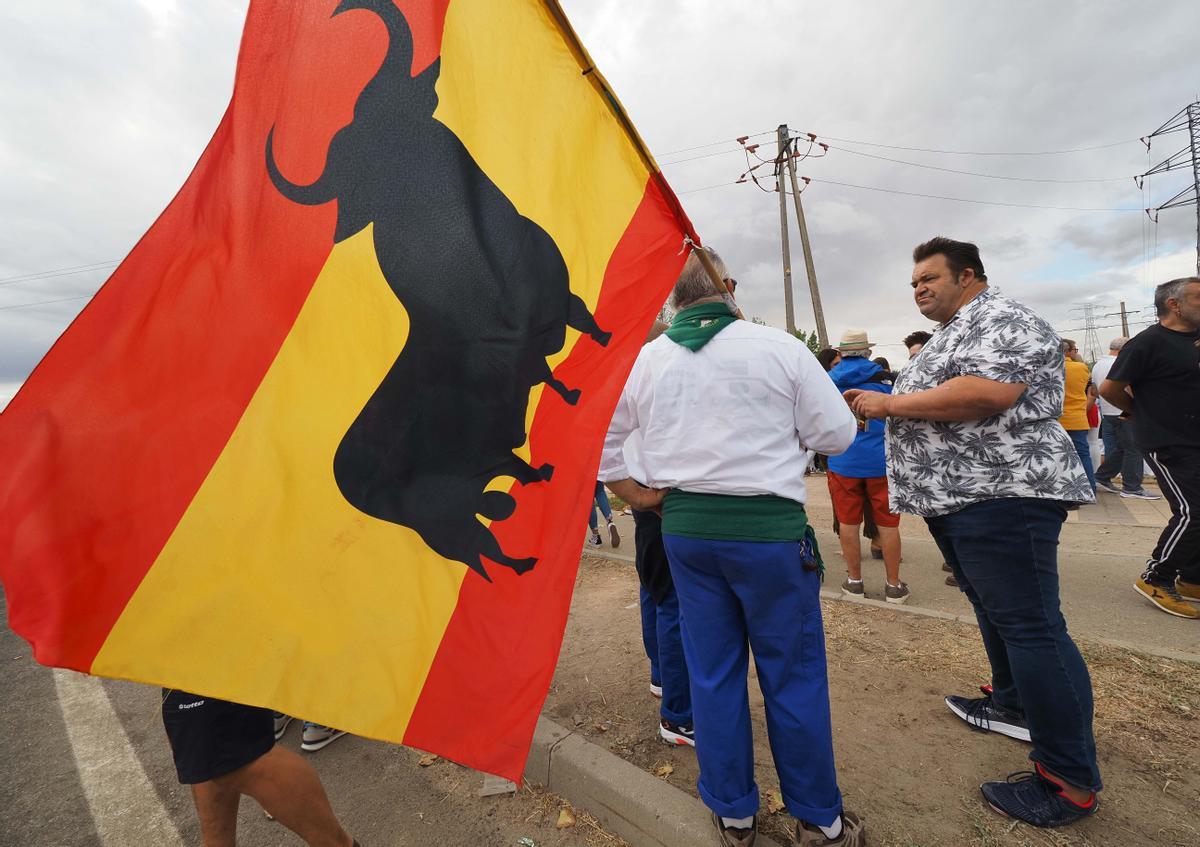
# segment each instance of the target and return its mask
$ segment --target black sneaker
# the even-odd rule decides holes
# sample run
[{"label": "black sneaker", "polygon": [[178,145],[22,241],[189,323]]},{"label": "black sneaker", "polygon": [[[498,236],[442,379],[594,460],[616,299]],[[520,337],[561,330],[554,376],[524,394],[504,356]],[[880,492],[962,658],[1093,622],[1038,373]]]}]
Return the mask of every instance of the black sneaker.
[{"label": "black sneaker", "polygon": [[1030,742],[1031,740],[1027,721],[1023,715],[1003,708],[994,703],[990,695],[980,698],[969,698],[952,695],[945,698],[945,702],[951,711],[971,726],[981,731],[995,732],[1021,741]]},{"label": "black sneaker", "polygon": [[695,747],[695,736],[693,727],[674,724],[663,717],[660,723],[659,732],[660,736],[665,743],[676,745]]},{"label": "black sneaker", "polygon": [[1063,826],[1094,814],[1099,806],[1099,800],[1094,792],[1085,806],[1070,799],[1062,792],[1060,783],[1049,776],[1039,764],[1035,764],[1036,771],[1011,774],[1006,780],[983,783],[980,790],[988,804],[997,812],[1035,826],[1045,828]]}]

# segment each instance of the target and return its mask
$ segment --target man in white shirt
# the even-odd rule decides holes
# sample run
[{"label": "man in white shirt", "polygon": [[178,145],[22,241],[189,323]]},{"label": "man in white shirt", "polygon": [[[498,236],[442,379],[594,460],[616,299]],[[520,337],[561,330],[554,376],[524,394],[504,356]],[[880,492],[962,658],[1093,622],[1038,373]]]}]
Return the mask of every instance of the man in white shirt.
[{"label": "man in white shirt", "polygon": [[[1104,447],[1104,460],[1096,471],[1096,482],[1099,489],[1130,498],[1157,500],[1162,497],[1143,488],[1144,464],[1142,455],[1134,442],[1132,429],[1128,422],[1121,419],[1122,411],[1100,395],[1099,405],[1102,418],[1101,435]],[[1128,341],[1129,337],[1117,337],[1110,342],[1109,354],[1099,359],[1091,371],[1092,384],[1098,387],[1103,384],[1119,353]],[[1121,489],[1114,485],[1113,478],[1119,473],[1123,479]]]},{"label": "man in white shirt", "polygon": [[[663,535],[682,615],[683,643],[691,684],[701,797],[710,808],[723,845],[748,847],[755,840],[759,795],[755,780],[747,684],[748,646],[752,648],[766,709],[772,751],[785,805],[799,821],[797,835],[802,846],[862,847],[866,833],[857,817],[843,810],[834,767],[822,622],[819,603],[820,561],[805,513],[805,449],[836,455],[852,444],[858,425],[840,394],[804,343],[781,331],[733,318],[694,253],[688,259],[674,289],[675,320],[664,335],[642,349],[616,408],[606,441],[599,478],[636,509],[662,507]],[[621,452],[625,440],[638,432],[646,488],[634,483]],[[709,253],[721,276],[729,277],[718,255]]]}]

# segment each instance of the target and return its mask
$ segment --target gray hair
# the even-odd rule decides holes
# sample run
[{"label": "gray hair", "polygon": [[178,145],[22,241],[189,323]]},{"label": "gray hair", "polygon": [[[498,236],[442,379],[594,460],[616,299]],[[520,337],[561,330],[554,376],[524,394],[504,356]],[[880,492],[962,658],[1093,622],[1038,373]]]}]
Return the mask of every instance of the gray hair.
[{"label": "gray hair", "polygon": [[1077,347],[1076,341],[1066,338],[1061,338],[1063,352],[1065,353],[1071,349]]},{"label": "gray hair", "polygon": [[[718,295],[718,292],[694,250],[688,257],[674,287],[671,299],[672,308],[680,310],[704,298]],[[728,271],[724,262],[717,252],[710,247],[700,248],[705,250],[722,279],[728,279]]]},{"label": "gray hair", "polygon": [[1171,299],[1180,300],[1187,285],[1191,283],[1200,283],[1200,277],[1185,277],[1169,281],[1156,287],[1154,298],[1154,303],[1158,318],[1168,315],[1167,300]]},{"label": "gray hair", "polygon": [[1109,348],[1110,351],[1120,351],[1125,345],[1129,341],[1129,337],[1123,336],[1114,338],[1110,343]]}]

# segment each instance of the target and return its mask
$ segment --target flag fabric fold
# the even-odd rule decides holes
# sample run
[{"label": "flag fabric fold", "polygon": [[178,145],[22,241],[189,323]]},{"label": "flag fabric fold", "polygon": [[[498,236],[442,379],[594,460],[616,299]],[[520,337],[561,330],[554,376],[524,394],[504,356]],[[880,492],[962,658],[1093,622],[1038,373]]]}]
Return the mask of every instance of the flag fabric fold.
[{"label": "flag fabric fold", "polygon": [[411,745],[518,780],[561,644],[603,433],[636,352],[683,262],[682,242],[692,228],[644,145],[555,2],[532,0],[251,0],[230,108],[179,194],[35,370],[0,419],[0,566],[12,629],[31,642],[38,662],[265,706],[362,735]]}]

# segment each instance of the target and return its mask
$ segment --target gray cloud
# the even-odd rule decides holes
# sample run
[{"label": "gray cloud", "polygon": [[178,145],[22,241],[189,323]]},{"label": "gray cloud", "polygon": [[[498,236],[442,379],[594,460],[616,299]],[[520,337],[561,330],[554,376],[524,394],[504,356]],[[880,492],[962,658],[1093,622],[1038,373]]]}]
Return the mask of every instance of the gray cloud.
[{"label": "gray cloud", "polygon": [[[1113,182],[1062,184],[979,178],[882,161],[839,150],[798,165],[814,182],[803,194],[830,334],[858,325],[889,345],[927,324],[910,301],[911,247],[936,233],[978,242],[993,282],[1041,311],[1059,328],[1078,327],[1076,304],[1147,303],[1153,282],[1194,269],[1192,209],[1162,213],[1158,257],[1145,256],[1142,212],[1083,212],[987,206],[847,188],[832,182],[1003,203],[1139,209],[1146,203],[1129,177],[1146,169],[1145,150],[1136,140],[1195,97],[1197,64],[1193,44],[1178,34],[1200,31],[1200,4],[1179,0],[1155,4],[1155,27],[1144,27],[1144,9],[1119,0],[977,4],[924,0],[900,4],[769,1],[750,6],[705,0],[642,3],[631,0],[564,0],[566,12],[653,150],[667,163],[664,169],[704,239],[719,248],[733,266],[745,310],[779,326],[783,321],[778,196],[732,182],[747,167],[732,138],[757,132],[768,150],[778,123],[827,136],[909,146],[984,151],[1076,148],[1127,140],[1124,145],[1068,155],[1031,157],[952,156],[829,143],[895,159],[1009,177],[1062,179],[1113,178]],[[121,258],[174,194],[207,142],[228,101],[245,0],[198,3],[112,0],[104,4],[9,4],[0,17],[0,108],[7,117],[0,158],[0,278]],[[0,384],[20,381],[76,312],[83,300],[10,311],[2,307],[92,292],[106,274],[98,271],[0,287]],[[798,238],[792,230],[797,322],[813,326]],[[670,156],[661,154],[720,140],[726,145]],[[1175,174],[1155,180],[1154,196],[1172,187]],[[1174,152],[1175,135],[1155,147],[1155,155]],[[723,149],[729,153],[682,162],[682,158]]]}]

